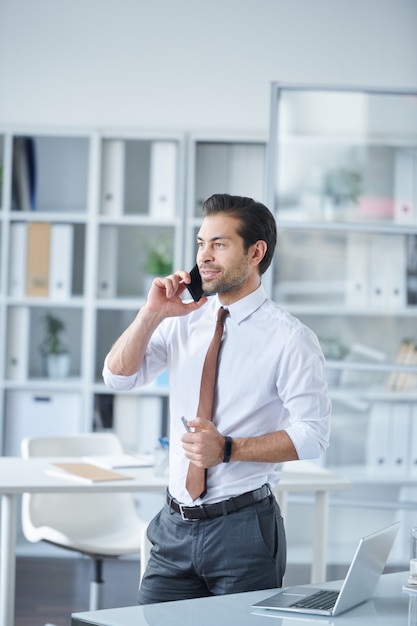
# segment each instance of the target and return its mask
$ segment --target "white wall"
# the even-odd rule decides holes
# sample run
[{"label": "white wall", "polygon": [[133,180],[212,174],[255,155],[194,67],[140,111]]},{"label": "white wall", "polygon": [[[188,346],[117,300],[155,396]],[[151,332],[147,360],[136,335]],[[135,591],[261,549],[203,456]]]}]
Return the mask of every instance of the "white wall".
[{"label": "white wall", "polygon": [[417,87],[417,0],[205,0],[28,0],[0,0],[0,124],[38,124],[50,126],[137,127],[142,129],[266,131],[268,126],[270,82],[274,80],[352,85]]}]

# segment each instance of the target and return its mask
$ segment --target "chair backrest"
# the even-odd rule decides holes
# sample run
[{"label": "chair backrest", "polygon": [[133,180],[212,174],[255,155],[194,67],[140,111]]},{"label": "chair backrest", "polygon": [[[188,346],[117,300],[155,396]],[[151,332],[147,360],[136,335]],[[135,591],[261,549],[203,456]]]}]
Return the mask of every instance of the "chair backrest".
[{"label": "chair backrest", "polygon": [[123,448],[121,443],[117,436],[111,433],[82,433],[77,435],[48,436],[44,437],[29,437],[22,440],[21,445],[21,453],[23,458],[36,457],[70,457],[102,455],[118,455],[123,453]]},{"label": "chair backrest", "polygon": [[[134,495],[129,493],[118,493],[58,494],[24,494],[22,500],[22,526],[25,537],[30,541],[48,540],[64,545],[53,538],[59,536],[84,533],[100,534],[100,529],[111,528],[125,518],[136,514]],[[25,438],[20,445],[23,458],[36,457],[91,457],[95,455],[118,455],[123,453],[123,447],[116,435],[109,433],[84,433],[77,435],[71,435]]]}]

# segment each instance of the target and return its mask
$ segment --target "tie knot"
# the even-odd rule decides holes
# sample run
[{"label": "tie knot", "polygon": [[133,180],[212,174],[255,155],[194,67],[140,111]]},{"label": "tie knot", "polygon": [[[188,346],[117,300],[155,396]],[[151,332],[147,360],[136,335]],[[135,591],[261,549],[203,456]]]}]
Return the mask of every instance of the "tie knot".
[{"label": "tie knot", "polygon": [[220,307],[217,314],[217,322],[222,323],[223,325],[224,320],[229,313],[229,310],[224,308],[225,307]]}]

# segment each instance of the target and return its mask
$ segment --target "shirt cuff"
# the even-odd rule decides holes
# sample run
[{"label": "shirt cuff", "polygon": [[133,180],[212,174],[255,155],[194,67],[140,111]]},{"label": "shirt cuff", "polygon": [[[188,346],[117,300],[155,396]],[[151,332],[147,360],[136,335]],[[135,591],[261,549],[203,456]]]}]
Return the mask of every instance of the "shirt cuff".
[{"label": "shirt cuff", "polygon": [[294,424],[285,429],[288,435],[291,439],[297,452],[299,460],[316,459],[320,457],[327,447],[328,444],[317,436],[310,432],[305,430],[300,424]]},{"label": "shirt cuff", "polygon": [[104,382],[106,386],[112,389],[119,390],[128,390],[134,388],[136,385],[137,377],[137,373],[128,376],[118,375],[112,373],[108,366],[108,359],[109,355],[107,355],[105,359],[102,374]]}]

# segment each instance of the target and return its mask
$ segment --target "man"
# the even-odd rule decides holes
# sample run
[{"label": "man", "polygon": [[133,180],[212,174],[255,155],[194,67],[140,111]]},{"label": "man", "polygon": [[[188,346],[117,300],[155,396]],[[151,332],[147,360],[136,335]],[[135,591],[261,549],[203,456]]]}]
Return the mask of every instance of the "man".
[{"label": "man", "polygon": [[[149,524],[148,535],[153,547],[139,593],[139,603],[148,603],[276,587],[281,586],[286,564],[286,542],[283,522],[278,505],[270,490],[280,479],[274,465],[285,461],[318,457],[328,447],[331,408],[323,370],[324,359],[315,335],[298,320],[268,300],[260,278],[271,263],[276,243],[276,225],[273,215],[264,205],[245,197],[216,194],[207,199],[203,207],[204,218],[197,237],[197,259],[204,291],[213,295],[196,302],[181,299],[191,278],[188,272],[180,270],[167,277],[154,279],[146,301],[131,324],[115,343],[106,359],[103,372],[105,383],[114,390],[125,390],[147,384],[168,367],[170,392],[170,460],[169,487],[165,507]],[[212,415],[198,415],[200,385],[204,360],[214,329],[219,307],[227,308],[217,375],[216,398]],[[189,465],[206,470],[207,488],[205,495],[191,496],[186,486]],[[180,416],[185,416],[191,432],[185,430]]]}]

